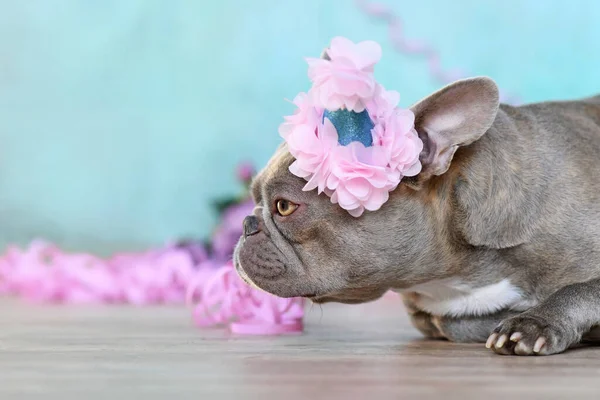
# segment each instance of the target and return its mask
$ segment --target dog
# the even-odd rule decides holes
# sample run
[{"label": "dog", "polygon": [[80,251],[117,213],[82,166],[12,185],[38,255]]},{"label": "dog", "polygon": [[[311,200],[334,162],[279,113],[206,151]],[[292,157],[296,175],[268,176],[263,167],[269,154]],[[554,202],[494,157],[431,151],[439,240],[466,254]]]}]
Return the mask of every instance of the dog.
[{"label": "dog", "polygon": [[497,85],[488,77],[475,77],[450,84],[414,105],[415,128],[423,144],[421,173],[411,178],[405,177],[381,209],[354,218],[323,194],[302,191],[306,182],[287,170],[294,160],[283,143],[253,181],[251,192],[257,208],[244,221],[244,234],[234,250],[234,264],[240,276],[248,283],[280,297],[306,297],[317,303],[336,302],[352,304],[376,300],[390,289],[401,294],[414,326],[427,337],[460,342],[483,342],[498,355],[554,355],[600,335],[600,96],[573,101],[557,101],[517,106],[500,104]]}]

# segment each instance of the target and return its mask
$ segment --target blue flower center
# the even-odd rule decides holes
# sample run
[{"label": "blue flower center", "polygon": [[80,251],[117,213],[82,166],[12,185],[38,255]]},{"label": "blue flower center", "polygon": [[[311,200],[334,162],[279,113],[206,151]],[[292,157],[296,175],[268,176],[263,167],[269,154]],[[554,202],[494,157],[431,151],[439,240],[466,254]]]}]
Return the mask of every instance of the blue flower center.
[{"label": "blue flower center", "polygon": [[338,143],[345,146],[352,142],[358,141],[366,147],[372,146],[373,142],[371,130],[375,127],[366,109],[359,113],[343,109],[340,110],[332,111],[325,110],[323,116],[323,122],[325,118],[329,119],[336,129],[338,134]]}]

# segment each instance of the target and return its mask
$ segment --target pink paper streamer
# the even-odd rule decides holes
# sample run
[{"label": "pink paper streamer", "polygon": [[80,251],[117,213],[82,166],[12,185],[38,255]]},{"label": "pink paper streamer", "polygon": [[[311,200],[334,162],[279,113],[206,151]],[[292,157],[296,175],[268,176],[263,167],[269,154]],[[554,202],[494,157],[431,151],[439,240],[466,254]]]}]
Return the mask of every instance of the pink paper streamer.
[{"label": "pink paper streamer", "polygon": [[199,280],[192,282],[188,288],[187,298],[188,304],[195,304],[193,314],[194,321],[200,326],[207,326],[229,324],[230,330],[234,333],[256,335],[269,335],[301,332],[303,328],[304,299],[297,298],[283,299],[253,288],[245,284],[239,277],[232,264],[228,263],[207,280]]},{"label": "pink paper streamer", "polygon": [[238,276],[230,262],[219,268],[210,260],[195,264],[192,255],[183,249],[174,247],[137,253],[122,253],[107,259],[84,253],[68,253],[49,243],[37,241],[24,250],[12,245],[0,259],[0,293],[11,294],[31,301],[46,303],[128,304],[143,305],[172,303],[181,305],[186,301],[194,305],[193,316],[199,326],[226,325],[233,333],[257,335],[270,335],[303,332],[303,299],[282,299],[247,286]]},{"label": "pink paper streamer", "polygon": [[[366,14],[371,17],[384,21],[388,26],[390,40],[394,49],[400,53],[412,56],[419,56],[424,57],[427,61],[430,73],[434,79],[443,85],[445,85],[468,76],[464,71],[457,70],[451,71],[446,71],[441,67],[440,56],[436,50],[430,45],[421,41],[411,40],[405,37],[401,19],[386,5],[365,0],[356,0],[357,6]],[[500,91],[500,101],[510,104],[517,104],[521,102],[519,97],[508,94]]]}]

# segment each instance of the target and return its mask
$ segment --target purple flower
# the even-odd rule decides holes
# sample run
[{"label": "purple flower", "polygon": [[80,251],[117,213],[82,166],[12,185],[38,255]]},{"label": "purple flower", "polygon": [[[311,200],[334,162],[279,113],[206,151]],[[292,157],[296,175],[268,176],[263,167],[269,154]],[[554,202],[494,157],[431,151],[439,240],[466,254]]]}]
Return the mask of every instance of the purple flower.
[{"label": "purple flower", "polygon": [[244,162],[240,164],[239,164],[237,168],[237,178],[242,182],[247,183],[251,181],[255,173],[255,169],[253,165],[249,162]]},{"label": "purple flower", "polygon": [[251,214],[254,207],[253,200],[249,199],[229,207],[224,212],[220,223],[216,230],[212,240],[213,254],[218,260],[227,261],[231,258],[234,249],[243,232],[243,221],[246,216]]},{"label": "purple flower", "polygon": [[202,263],[208,259],[208,252],[205,246],[202,242],[191,240],[183,240],[174,244],[171,248],[181,249],[188,253],[194,265],[198,265]]}]

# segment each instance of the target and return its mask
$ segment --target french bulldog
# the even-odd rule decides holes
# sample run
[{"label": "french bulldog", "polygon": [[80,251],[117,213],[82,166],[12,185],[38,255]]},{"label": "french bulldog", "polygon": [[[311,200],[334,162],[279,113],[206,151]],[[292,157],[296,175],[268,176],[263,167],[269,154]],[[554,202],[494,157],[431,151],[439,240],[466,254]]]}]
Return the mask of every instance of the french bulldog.
[{"label": "french bulldog", "polygon": [[315,302],[361,303],[377,299],[390,290],[400,293],[415,327],[426,336],[460,342],[486,342],[486,346],[500,355],[552,355],[600,336],[600,96],[574,101],[545,102],[520,106],[501,105],[495,81],[483,76],[452,83],[414,105],[415,128],[424,145],[420,158],[422,169],[418,176],[404,179],[381,209],[354,218],[323,194],[302,191],[306,182],[288,172],[293,159],[283,143],[251,185],[256,208],[244,221],[244,234],[235,248],[234,263],[239,275],[248,283],[280,297],[306,297]]}]

